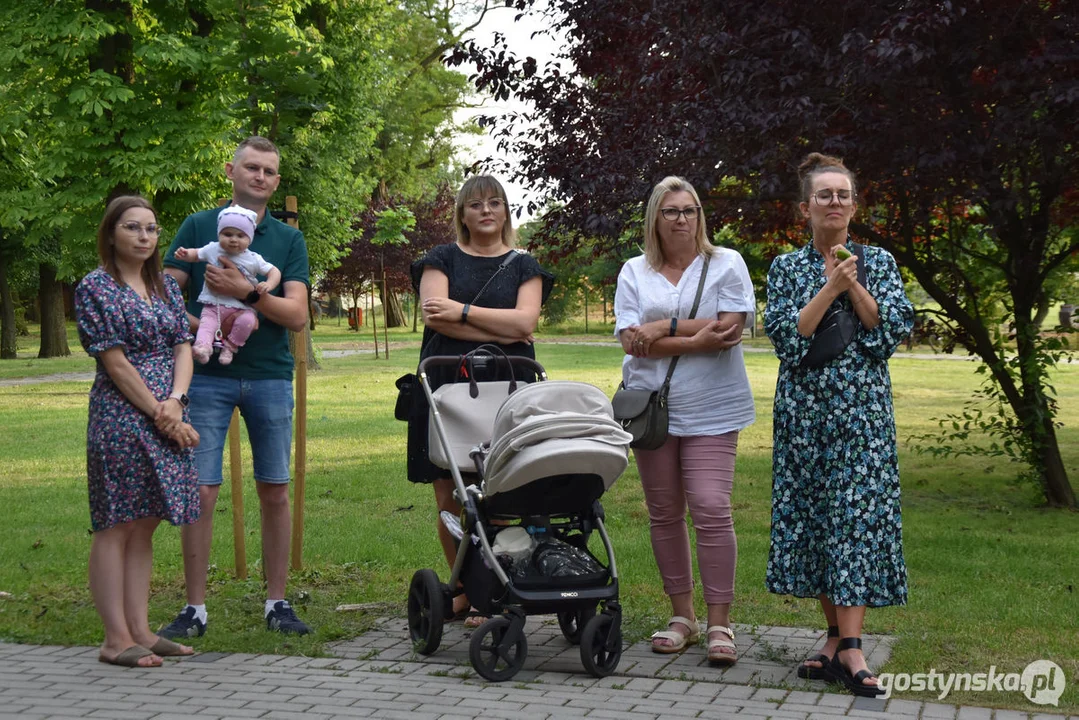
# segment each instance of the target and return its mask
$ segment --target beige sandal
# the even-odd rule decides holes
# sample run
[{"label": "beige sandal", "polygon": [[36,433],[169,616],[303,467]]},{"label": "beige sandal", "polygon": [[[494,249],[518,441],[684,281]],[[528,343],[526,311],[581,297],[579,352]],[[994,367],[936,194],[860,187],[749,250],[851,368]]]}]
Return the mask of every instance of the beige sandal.
[{"label": "beige sandal", "polygon": [[[706,634],[708,638],[708,645],[707,658],[711,663],[727,665],[734,665],[737,661],[737,648],[734,642],[734,632],[728,627],[716,625],[707,627]],[[720,632],[728,637],[711,638],[713,632]]]},{"label": "beige sandal", "polygon": [[[681,616],[673,616],[668,621],[667,630],[655,632],[651,637],[653,652],[664,654],[683,652],[688,646],[697,642],[700,632],[698,622]],[[682,624],[691,630],[687,636],[678,631],[670,629],[673,624]],[[670,640],[670,645],[658,645],[654,642],[658,639]]]}]

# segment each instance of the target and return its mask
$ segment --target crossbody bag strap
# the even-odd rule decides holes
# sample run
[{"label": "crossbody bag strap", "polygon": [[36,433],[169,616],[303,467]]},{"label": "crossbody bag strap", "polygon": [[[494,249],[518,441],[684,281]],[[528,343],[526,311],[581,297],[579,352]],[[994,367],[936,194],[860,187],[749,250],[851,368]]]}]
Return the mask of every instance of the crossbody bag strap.
[{"label": "crossbody bag strap", "polygon": [[[688,319],[694,319],[699,306],[703,291],[704,286],[710,263],[711,255],[706,255],[697,288],[695,299]],[[661,397],[665,399],[669,392],[670,382],[680,357],[680,355],[672,358],[664,383],[661,389]]]},{"label": "crossbody bag strap", "polygon": [[476,294],[469,304],[475,304],[498,274],[511,264],[520,254],[517,250],[511,250],[507,258],[503,260],[495,271],[487,281]]},{"label": "crossbody bag strap", "polygon": [[867,286],[865,262],[865,246],[861,244],[852,242],[851,244],[853,253],[856,257],[857,277],[857,281],[864,288],[868,289]]}]

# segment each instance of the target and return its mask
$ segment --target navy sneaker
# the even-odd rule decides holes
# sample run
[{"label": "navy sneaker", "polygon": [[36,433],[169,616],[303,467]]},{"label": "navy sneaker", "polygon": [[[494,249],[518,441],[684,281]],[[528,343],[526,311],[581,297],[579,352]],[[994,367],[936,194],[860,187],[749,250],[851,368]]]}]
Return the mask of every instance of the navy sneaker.
[{"label": "navy sneaker", "polygon": [[200,621],[196,616],[195,607],[187,606],[178,615],[174,621],[159,631],[157,635],[172,640],[186,638],[202,637],[207,629],[207,623]]},{"label": "navy sneaker", "polygon": [[299,619],[287,601],[283,600],[275,603],[270,613],[266,616],[267,628],[273,630],[284,633],[292,633],[302,635],[308,634],[310,630],[308,626]]}]

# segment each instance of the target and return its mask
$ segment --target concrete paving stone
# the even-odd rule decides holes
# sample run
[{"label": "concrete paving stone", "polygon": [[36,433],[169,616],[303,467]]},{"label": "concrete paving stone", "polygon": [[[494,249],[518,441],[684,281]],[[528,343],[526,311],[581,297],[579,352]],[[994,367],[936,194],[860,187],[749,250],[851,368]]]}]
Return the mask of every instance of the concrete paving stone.
[{"label": "concrete paving stone", "polygon": [[1029,713],[1007,710],[1001,710],[999,709],[994,711],[993,716],[993,720],[1029,720]]},{"label": "concrete paving stone", "polygon": [[[247,690],[240,692],[234,692],[226,698],[236,702],[265,702],[267,699],[267,692],[254,692],[250,686]],[[283,696],[279,697],[275,696],[275,702],[282,703],[287,702],[296,696]]]},{"label": "concrete paving stone", "polygon": [[111,699],[86,699],[80,700],[70,707],[76,709],[94,710],[95,709],[107,709],[114,708],[118,710],[133,710],[141,703],[124,701],[110,698]]},{"label": "concrete paving stone", "polygon": [[749,698],[755,701],[782,701],[788,696],[788,691],[779,689],[769,688],[760,688]]},{"label": "concrete paving stone", "polygon": [[922,709],[922,703],[914,701],[892,699],[887,701],[885,711],[891,715],[898,715],[919,717]]},{"label": "concrete paving stone", "polygon": [[584,717],[590,709],[586,708],[576,708],[565,705],[554,706],[543,703],[529,703],[522,707],[522,712],[542,713],[547,712],[549,716],[553,719],[568,717]]},{"label": "concrete paving stone", "polygon": [[632,703],[629,709],[635,712],[649,712],[659,714],[669,711],[674,706],[674,702],[659,701],[653,700],[650,696],[649,698],[636,703]]},{"label": "concrete paving stone", "polygon": [[[226,710],[220,717],[224,720],[239,720],[245,718],[261,718],[266,714],[266,710],[258,709],[236,708]],[[194,717],[198,718],[198,720],[203,720],[204,715],[211,715],[212,711],[206,707],[196,712]]]},{"label": "concrete paving stone", "polygon": [[311,707],[305,714],[323,714],[336,717],[371,717],[376,715],[378,711],[374,709],[356,706],[340,705],[332,705],[324,703],[320,703]]},{"label": "concrete paving stone", "polygon": [[[264,699],[245,704],[244,709],[259,709],[268,712],[282,709],[283,702],[271,702]],[[311,707],[314,703],[294,699],[293,701],[288,702],[289,710],[299,713],[304,712]]]},{"label": "concrete paving stone", "polygon": [[264,720],[331,720],[332,715],[322,714],[313,714],[305,711],[301,713],[290,710],[277,710],[269,712],[261,716]]},{"label": "concrete paving stone", "polygon": [[88,718],[103,718],[109,720],[146,720],[146,714],[140,711],[120,710],[110,709],[97,709],[84,716]]},{"label": "concrete paving stone", "polygon": [[724,684],[718,694],[718,696],[727,699],[749,699],[755,692],[756,688],[747,686],[728,684]]},{"label": "concrete paving stone", "polygon": [[77,698],[62,698],[52,697],[42,694],[37,690],[28,690],[20,695],[20,699],[33,703],[33,707],[41,707],[47,710],[56,707],[73,707],[80,702]]},{"label": "concrete paving stone", "polygon": [[[418,714],[408,710],[379,709],[377,715],[380,720],[437,720],[438,715]],[[305,715],[303,720],[309,720],[309,716]]]},{"label": "concrete paving stone", "polygon": [[[585,716],[591,718],[607,718],[611,720],[626,720],[626,713],[621,711],[601,709],[594,709]],[[658,720],[661,716],[658,714],[640,713],[642,714],[633,713],[633,720]]]},{"label": "concrete paving stone", "polygon": [[209,698],[224,699],[229,697],[234,694],[232,691],[225,690],[225,691],[202,688],[198,688],[178,687],[162,693],[167,697],[186,698]]},{"label": "concrete paving stone", "polygon": [[485,697],[480,698],[472,697],[466,697],[460,699],[458,703],[453,706],[455,711],[465,708],[477,708],[481,710],[503,711],[508,712],[520,710],[525,704],[524,702],[517,702],[509,700],[492,700]]},{"label": "concrete paving stone", "polygon": [[875,713],[874,717],[880,717],[877,714],[885,712],[885,701],[876,698],[854,697],[849,714],[856,715],[863,713]]},{"label": "concrete paving stone", "polygon": [[795,703],[785,702],[777,707],[778,712],[791,713],[810,714],[816,712],[821,712],[820,706],[812,704]]},{"label": "concrete paving stone", "polygon": [[992,714],[992,710],[987,708],[973,707],[966,706],[959,709],[957,716],[957,720],[991,720]]},{"label": "concrete paving stone", "polygon": [[924,719],[929,719],[954,720],[957,713],[957,706],[938,703],[924,703],[921,716]]},{"label": "concrete paving stone", "polygon": [[788,703],[795,703],[805,705],[817,705],[823,694],[818,692],[798,691],[790,691],[783,702]]},{"label": "concrete paving stone", "polygon": [[822,712],[809,713],[807,720],[849,720],[849,716],[842,714],[834,714]]},{"label": "concrete paving stone", "polygon": [[844,711],[850,707],[854,701],[854,697],[846,694],[830,693],[822,693],[819,698],[816,704],[821,707],[842,709]]},{"label": "concrete paving stone", "polygon": [[[246,707],[253,701],[248,699],[241,699],[232,697],[226,698],[212,698],[192,697],[187,699],[180,705],[186,708],[195,706],[218,709],[223,712]],[[267,696],[263,695],[258,700],[265,700]],[[289,698],[281,702],[286,702],[293,699]]]}]

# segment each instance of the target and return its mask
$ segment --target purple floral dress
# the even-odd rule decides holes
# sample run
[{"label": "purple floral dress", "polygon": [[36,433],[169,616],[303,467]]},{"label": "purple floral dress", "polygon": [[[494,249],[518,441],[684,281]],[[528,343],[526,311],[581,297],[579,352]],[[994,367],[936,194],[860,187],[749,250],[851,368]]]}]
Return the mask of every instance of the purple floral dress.
[{"label": "purple floral dress", "polygon": [[111,380],[98,356],[107,349],[120,346],[155,397],[162,401],[171,393],[174,367],[174,346],[191,340],[182,294],[176,280],[166,274],[167,302],[156,297],[148,304],[133,289],[119,284],[101,267],[87,275],[76,288],[75,307],[79,339],[89,355],[97,358],[97,374],[90,393],[87,439],[87,468],[92,529],[98,531],[146,517],[160,517],[175,525],[194,523],[199,517],[197,472],[192,449],[180,450],[156,429],[152,419],[132,405]]}]

